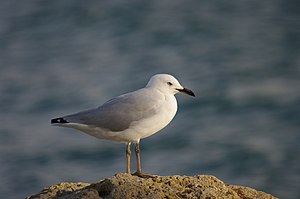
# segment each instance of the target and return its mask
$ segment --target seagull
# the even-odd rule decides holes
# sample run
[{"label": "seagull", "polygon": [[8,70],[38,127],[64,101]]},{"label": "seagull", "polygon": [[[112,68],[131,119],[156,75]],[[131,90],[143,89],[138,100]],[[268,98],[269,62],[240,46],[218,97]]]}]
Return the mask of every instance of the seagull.
[{"label": "seagull", "polygon": [[131,174],[130,162],[131,152],[130,148],[132,143],[135,144],[135,151],[137,162],[137,171],[133,175],[145,178],[152,177],[151,175],[142,173],[140,155],[140,140],[156,133],[168,125],[174,117],[177,111],[177,101],[174,94],[181,93],[196,97],[193,91],[183,87],[176,78],[168,74],[157,74],[152,76],[146,86],[146,87],[113,98],[97,108],[91,109],[68,115],[56,118],[51,120],[52,126],[57,126],[77,129],[83,132],[100,139],[108,140],[127,144],[126,152],[127,164],[127,173]]}]

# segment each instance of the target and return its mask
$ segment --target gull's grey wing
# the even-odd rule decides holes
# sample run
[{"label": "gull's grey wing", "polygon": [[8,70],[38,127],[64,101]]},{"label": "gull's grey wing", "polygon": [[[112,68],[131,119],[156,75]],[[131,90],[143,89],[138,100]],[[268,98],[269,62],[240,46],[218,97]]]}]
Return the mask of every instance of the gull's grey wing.
[{"label": "gull's grey wing", "polygon": [[63,117],[61,118],[70,123],[77,123],[84,124],[92,126],[104,128],[113,131],[122,131],[128,128],[132,122],[147,118],[153,116],[156,112],[157,103],[157,99],[155,95],[148,94],[148,89],[140,89],[140,90],[119,96],[108,101],[104,104],[96,109],[92,109]]}]

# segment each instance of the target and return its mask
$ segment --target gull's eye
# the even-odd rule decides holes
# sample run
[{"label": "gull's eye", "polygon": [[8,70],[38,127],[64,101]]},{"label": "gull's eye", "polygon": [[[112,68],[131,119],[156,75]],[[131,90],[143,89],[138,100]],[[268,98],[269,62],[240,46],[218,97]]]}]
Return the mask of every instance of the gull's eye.
[{"label": "gull's eye", "polygon": [[168,85],[172,86],[173,84],[171,82],[167,82]]}]

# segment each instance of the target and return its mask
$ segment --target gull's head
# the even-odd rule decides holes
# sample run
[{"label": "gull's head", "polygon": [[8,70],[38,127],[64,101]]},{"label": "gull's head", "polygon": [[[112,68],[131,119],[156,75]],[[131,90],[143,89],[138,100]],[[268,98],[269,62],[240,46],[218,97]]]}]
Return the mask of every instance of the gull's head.
[{"label": "gull's head", "polygon": [[195,95],[192,91],[188,89],[183,87],[178,81],[176,78],[171,75],[167,74],[157,74],[153,76],[152,76],[148,83],[146,87],[153,88],[155,88],[163,92],[163,93],[167,93],[175,95],[175,94],[180,92],[183,93],[193,96],[195,96]]}]

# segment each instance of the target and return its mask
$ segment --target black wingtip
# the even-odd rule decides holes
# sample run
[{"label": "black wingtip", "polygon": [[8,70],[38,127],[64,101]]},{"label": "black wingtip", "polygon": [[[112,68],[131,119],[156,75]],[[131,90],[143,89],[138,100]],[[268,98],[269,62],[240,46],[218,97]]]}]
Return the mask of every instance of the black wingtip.
[{"label": "black wingtip", "polygon": [[68,121],[61,117],[60,118],[56,118],[51,120],[51,124],[59,124],[70,123]]}]

